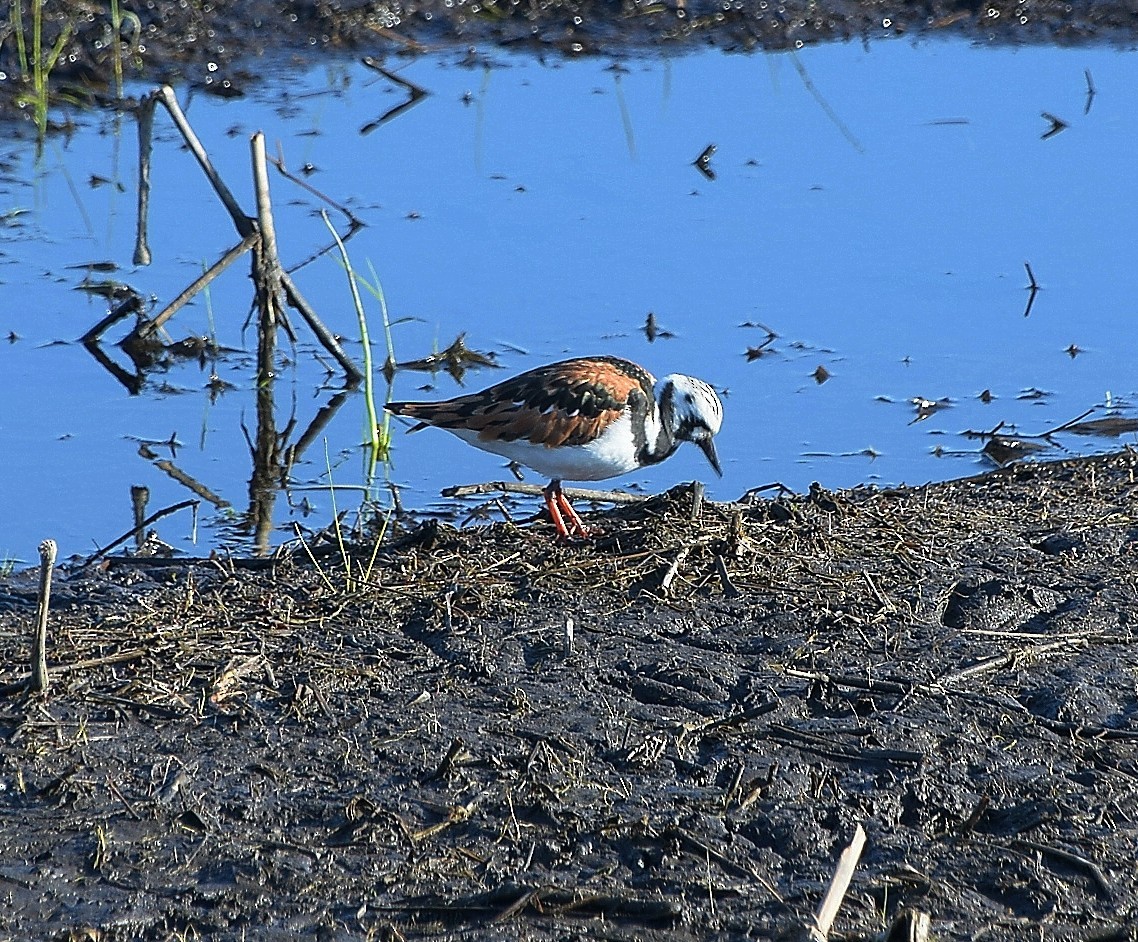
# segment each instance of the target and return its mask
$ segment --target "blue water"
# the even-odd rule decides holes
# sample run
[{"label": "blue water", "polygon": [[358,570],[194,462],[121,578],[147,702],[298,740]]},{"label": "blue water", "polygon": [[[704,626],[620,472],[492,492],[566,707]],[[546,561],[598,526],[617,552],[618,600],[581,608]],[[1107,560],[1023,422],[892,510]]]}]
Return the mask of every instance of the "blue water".
[{"label": "blue water", "polygon": [[[387,80],[353,62],[272,78],[250,98],[227,102],[179,93],[192,124],[242,205],[252,209],[247,135],[260,128],[294,171],[311,163],[310,184],[352,208],[368,225],[348,243],[357,270],[374,265],[389,303],[397,358],[420,358],[465,332],[470,347],[496,353],[504,370],[467,374],[468,390],[567,354],[610,353],[633,358],[657,374],[688,371],[726,391],[726,421],[718,443],[726,475],[708,482],[712,498],[735,498],[752,486],[919,482],[970,474],[988,466],[964,431],[1006,424],[1028,434],[1048,430],[1095,406],[1128,414],[1135,395],[1138,187],[1133,174],[1138,56],[1116,48],[999,48],[891,41],[742,56],[710,52],[670,59],[545,63],[493,53],[473,68],[446,57],[386,63],[431,93],[421,103],[367,134],[360,130],[407,96]],[[0,559],[31,560],[38,540],[54,536],[65,553],[86,553],[130,528],[129,486],[148,485],[153,510],[193,496],[139,453],[139,441],[177,439],[178,448],[151,447],[234,505],[227,513],[203,509],[202,527],[183,512],[156,525],[162,538],[187,553],[235,543],[232,526],[249,504],[250,453],[243,430],[255,424],[253,333],[241,331],[251,303],[246,261],[240,261],[168,325],[173,338],[214,333],[223,346],[244,350],[217,363],[218,376],[237,387],[211,402],[206,369],[193,362],[150,374],[141,395],[131,396],[73,340],[107,312],[105,301],[77,291],[85,262],[116,262],[120,279],[163,305],[236,241],[231,225],[162,110],[158,111],[150,224],[154,264],[134,269],[135,131],[131,119],[80,115],[73,134],[51,138],[37,163],[32,142],[10,146],[0,182],[0,402]],[[277,500],[275,543],[289,537],[291,514],[317,527],[330,518],[329,467],[340,511],[359,503],[365,411],[359,394],[350,397],[292,472],[290,491]],[[396,437],[389,474],[409,507],[437,506],[441,486],[503,477],[501,463],[439,431]],[[278,374],[278,427],[295,418],[297,435],[337,390],[298,317],[300,342]],[[301,289],[356,358],[359,333],[342,269],[332,254],[296,272]],[[301,260],[328,241],[314,197],[273,176],[277,227],[286,266]],[[686,447],[665,465],[610,483],[654,490],[710,473],[697,449]],[[394,380],[396,398],[442,397],[458,390],[450,376],[402,373]],[[1052,454],[1108,448],[1116,442],[1060,437]],[[364,294],[378,362],[386,356],[378,304]],[[641,328],[649,312],[673,335],[650,344]],[[715,180],[705,179],[691,163],[712,142]],[[918,422],[914,399],[949,400],[951,405]],[[1041,285],[1028,318],[1026,260]],[[765,335],[763,324],[778,334],[765,356],[746,358]],[[1070,125],[1044,141],[1046,110]],[[1087,69],[1097,92],[1087,113]]]}]

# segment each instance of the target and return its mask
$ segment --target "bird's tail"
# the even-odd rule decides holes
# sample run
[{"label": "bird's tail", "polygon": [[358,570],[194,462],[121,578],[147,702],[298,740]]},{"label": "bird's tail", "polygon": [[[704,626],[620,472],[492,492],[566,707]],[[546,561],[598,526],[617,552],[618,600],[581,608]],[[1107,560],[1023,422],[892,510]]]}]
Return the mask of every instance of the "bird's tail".
[{"label": "bird's tail", "polygon": [[412,432],[428,427],[430,421],[427,421],[431,403],[401,402],[389,402],[384,405],[385,410],[394,415],[420,419],[416,424],[407,431]]}]

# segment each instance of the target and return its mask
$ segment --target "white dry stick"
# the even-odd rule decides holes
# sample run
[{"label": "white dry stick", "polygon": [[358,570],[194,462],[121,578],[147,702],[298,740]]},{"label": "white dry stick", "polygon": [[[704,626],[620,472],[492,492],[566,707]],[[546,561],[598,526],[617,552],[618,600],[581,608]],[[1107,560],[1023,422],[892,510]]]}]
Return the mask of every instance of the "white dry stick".
[{"label": "white dry stick", "polygon": [[814,918],[814,923],[808,930],[807,937],[813,942],[827,942],[830,930],[847,892],[855,869],[866,841],[866,834],[859,823],[852,840],[842,853],[830,884]]},{"label": "white dry stick", "polygon": [[243,211],[231,192],[213,166],[205,149],[190,125],[178,103],[174,90],[169,86],[164,85],[159,88],[156,94],[157,100],[164,105],[193,155],[228,212],[239,234],[243,239],[256,231],[252,221]]},{"label": "white dry stick", "polygon": [[41,562],[36,624],[36,634],[33,647],[30,687],[32,691],[46,693],[48,688],[48,676],[46,660],[46,639],[52,575],[57,555],[57,546],[54,540],[46,539],[38,546]]},{"label": "white dry stick", "polygon": [[565,653],[566,657],[572,656],[574,647],[574,621],[571,616],[566,618],[565,629]]}]

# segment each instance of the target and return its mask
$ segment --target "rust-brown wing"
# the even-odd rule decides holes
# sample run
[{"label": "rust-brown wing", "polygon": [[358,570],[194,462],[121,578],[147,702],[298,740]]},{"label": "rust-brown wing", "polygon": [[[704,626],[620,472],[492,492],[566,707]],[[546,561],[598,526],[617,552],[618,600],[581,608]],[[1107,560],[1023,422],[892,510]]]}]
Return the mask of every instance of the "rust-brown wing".
[{"label": "rust-brown wing", "polygon": [[417,419],[423,424],[455,430],[464,429],[477,432],[481,439],[506,441],[525,440],[550,447],[586,444],[594,440],[633,403],[647,409],[652,400],[653,377],[632,362],[610,356],[567,360],[531,370],[477,393],[435,403],[391,403],[386,407],[393,413]]}]

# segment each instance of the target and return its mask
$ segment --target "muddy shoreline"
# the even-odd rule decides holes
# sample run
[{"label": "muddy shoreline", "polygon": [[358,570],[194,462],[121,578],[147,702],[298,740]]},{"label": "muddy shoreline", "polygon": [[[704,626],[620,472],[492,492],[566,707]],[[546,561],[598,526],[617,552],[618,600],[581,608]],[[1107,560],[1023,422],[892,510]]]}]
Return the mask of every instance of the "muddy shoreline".
[{"label": "muddy shoreline", "polygon": [[[369,55],[380,59],[443,52],[482,62],[498,48],[541,56],[623,56],[673,54],[710,46],[728,51],[784,50],[827,41],[871,41],[899,37],[954,37],[982,43],[1027,44],[1133,43],[1138,35],[1138,7],[1116,0],[1074,5],[1056,0],[1010,0],[885,3],[875,0],[790,0],[776,4],[763,0],[630,0],[604,3],[593,0],[551,0],[542,3],[490,0],[392,0],[388,2],[272,2],[252,0],[238,4],[204,4],[158,0],[145,4],[124,2],[118,22],[112,20],[110,9],[71,2],[45,4],[41,43],[45,51],[60,43],[59,56],[46,78],[55,112],[72,104],[109,105],[115,101],[117,77],[148,82],[186,82],[209,93],[233,97],[250,91],[265,70],[279,75],[290,67],[335,55]],[[21,56],[10,9],[0,53],[0,119],[31,115],[34,90],[31,15],[24,15],[25,52]]]},{"label": "muddy shoreline", "polygon": [[436,524],[408,528],[381,547],[351,546],[349,570],[334,543],[257,570],[221,560],[192,566],[109,563],[98,572],[61,577],[52,614],[48,698],[17,692],[28,663],[35,591],[25,579],[0,583],[0,686],[0,924],[5,938],[210,939],[715,939],[772,938],[805,926],[858,823],[869,839],[831,938],[875,939],[908,908],[929,914],[937,939],[1131,939],[1137,916],[1138,800],[1138,452],[1013,467],[976,478],[895,490],[815,491],[742,505],[697,503],[690,486],[592,518],[603,534],[592,546],[553,544],[546,521],[459,530]]}]

